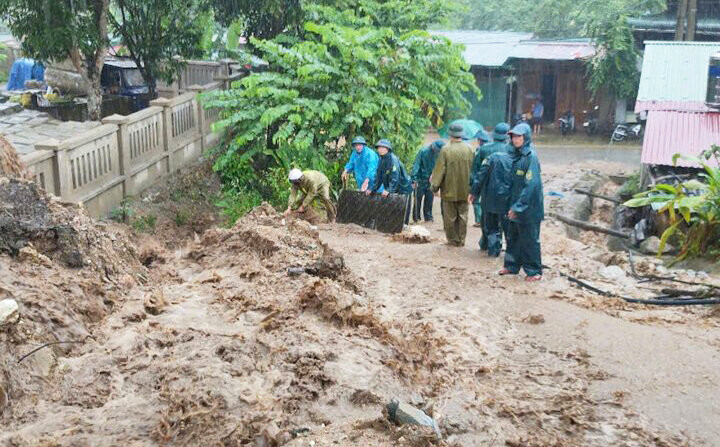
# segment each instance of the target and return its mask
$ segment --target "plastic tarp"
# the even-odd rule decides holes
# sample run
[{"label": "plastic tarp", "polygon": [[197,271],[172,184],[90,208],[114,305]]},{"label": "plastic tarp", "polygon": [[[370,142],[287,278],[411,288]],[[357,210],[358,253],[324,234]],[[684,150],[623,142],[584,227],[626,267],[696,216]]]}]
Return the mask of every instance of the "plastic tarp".
[{"label": "plastic tarp", "polygon": [[44,72],[45,70],[42,64],[37,63],[32,59],[21,58],[15,61],[10,71],[9,80],[7,86],[7,90],[25,90],[25,81],[30,80],[44,81]]}]

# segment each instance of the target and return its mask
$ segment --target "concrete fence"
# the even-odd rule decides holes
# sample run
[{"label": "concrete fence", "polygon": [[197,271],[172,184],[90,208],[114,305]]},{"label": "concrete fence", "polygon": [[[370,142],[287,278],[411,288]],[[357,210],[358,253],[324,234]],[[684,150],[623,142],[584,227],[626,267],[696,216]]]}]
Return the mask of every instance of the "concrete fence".
[{"label": "concrete fence", "polygon": [[67,201],[84,203],[89,213],[94,216],[106,215],[111,209],[119,205],[125,197],[139,194],[165,176],[195,161],[205,152],[217,144],[219,136],[211,131],[212,123],[217,117],[217,111],[203,109],[198,98],[198,93],[229,87],[229,81],[225,79],[205,85],[188,87],[191,91],[171,99],[162,98],[152,101],[149,108],[127,116],[113,115],[103,119],[102,125],[69,139],[62,141],[53,140],[35,145],[36,151],[25,156],[23,160],[39,186]]}]

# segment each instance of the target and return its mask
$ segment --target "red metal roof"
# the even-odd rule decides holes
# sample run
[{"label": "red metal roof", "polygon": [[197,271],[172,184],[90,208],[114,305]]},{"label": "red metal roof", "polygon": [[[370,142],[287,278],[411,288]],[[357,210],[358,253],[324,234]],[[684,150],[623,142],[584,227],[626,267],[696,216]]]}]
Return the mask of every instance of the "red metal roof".
[{"label": "red metal roof", "polygon": [[661,111],[673,111],[696,112],[717,112],[717,110],[709,108],[703,101],[679,101],[657,100],[637,100],[635,107],[635,112],[648,111],[654,110]]},{"label": "red metal roof", "polygon": [[589,41],[584,40],[580,41],[555,41],[551,42],[531,41],[525,41],[514,47],[510,52],[509,57],[513,58],[524,59],[561,60],[580,60],[592,57],[596,51],[595,46]]},{"label": "red metal roof", "polygon": [[[720,145],[720,112],[694,112],[671,110],[652,110],[648,112],[647,126],[645,132],[641,161],[646,164],[668,165],[673,166],[673,154],[680,153],[697,157],[703,150],[710,149],[713,144]],[[694,163],[678,159],[677,166],[698,167]],[[716,161],[710,160],[709,165],[716,165]]]}]

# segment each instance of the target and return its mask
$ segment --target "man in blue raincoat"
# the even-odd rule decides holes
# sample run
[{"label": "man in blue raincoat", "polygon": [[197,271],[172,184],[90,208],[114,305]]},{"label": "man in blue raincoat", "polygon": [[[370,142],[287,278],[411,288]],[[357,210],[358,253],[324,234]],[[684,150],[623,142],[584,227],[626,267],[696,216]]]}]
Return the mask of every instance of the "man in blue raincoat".
[{"label": "man in blue raincoat", "polygon": [[540,229],[541,223],[544,218],[544,205],[540,163],[531,141],[532,130],[529,125],[522,123],[514,127],[510,132],[513,150],[512,154],[513,160],[511,171],[512,180],[510,194],[510,207],[507,214],[508,222],[506,230],[507,246],[503,270],[499,271],[499,275],[518,274],[522,267],[527,276],[526,281],[539,281],[542,277],[542,268],[540,238]]},{"label": "man in blue raincoat", "polygon": [[[488,143],[478,147],[473,163],[471,178],[471,188],[484,162],[491,154],[498,152],[507,152],[511,150],[510,146],[507,143],[510,127],[507,123],[501,122],[496,125],[492,134],[493,143]],[[483,217],[481,221],[482,232],[482,236],[479,242],[480,250],[488,250],[488,243],[486,222]],[[475,201],[472,206],[476,207],[476,217],[478,214],[482,215],[484,211],[481,203],[480,196],[475,195]],[[490,140],[490,135],[483,131],[487,135],[486,139]]]},{"label": "man in blue raincoat", "polygon": [[367,145],[366,141],[363,137],[359,136],[353,139],[352,144],[353,149],[349,160],[344,169],[342,176],[343,181],[347,180],[348,174],[353,173],[359,190],[365,191],[374,185],[377,168],[379,161],[379,156]]},{"label": "man in blue raincoat", "polygon": [[434,195],[430,186],[430,177],[434,168],[438,155],[445,144],[444,140],[437,140],[428,146],[421,149],[416,156],[413,166],[411,177],[412,182],[415,193],[415,202],[413,210],[413,220],[417,222],[421,220],[421,214],[426,222],[433,222],[433,216],[432,212]]},{"label": "man in blue raincoat", "polygon": [[410,201],[412,190],[411,180],[404,166],[400,160],[392,151],[392,145],[390,141],[386,139],[381,139],[376,144],[376,148],[380,157],[380,159],[375,177],[375,181],[372,187],[366,190],[366,196],[380,192],[383,197],[387,197],[390,193],[405,195],[407,201],[406,205],[405,224],[409,224],[411,206]]},{"label": "man in blue raincoat", "polygon": [[[483,159],[481,155],[483,147],[487,145],[490,141],[490,136],[484,129],[480,129],[475,136],[479,143],[475,151],[475,159],[474,157],[471,173],[471,187],[472,185],[472,177],[479,169]],[[482,227],[482,209],[479,195],[472,204],[473,208],[475,222],[474,227]]]},{"label": "man in blue raincoat", "polygon": [[481,203],[483,215],[483,237],[486,241],[488,255],[492,257],[498,257],[502,249],[502,235],[506,222],[506,215],[508,211],[512,179],[511,172],[513,161],[511,154],[507,151],[496,151],[483,160],[481,167],[474,177],[471,189],[471,194],[468,199],[469,203],[474,202],[478,196],[481,197]]}]

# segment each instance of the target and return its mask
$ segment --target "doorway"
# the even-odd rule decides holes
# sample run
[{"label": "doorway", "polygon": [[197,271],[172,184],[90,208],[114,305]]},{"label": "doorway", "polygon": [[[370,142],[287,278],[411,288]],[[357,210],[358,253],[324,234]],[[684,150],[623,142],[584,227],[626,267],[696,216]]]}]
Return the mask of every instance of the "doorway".
[{"label": "doorway", "polygon": [[542,73],[542,82],[541,93],[544,110],[543,120],[553,122],[556,115],[556,78],[555,74],[549,73]]}]

